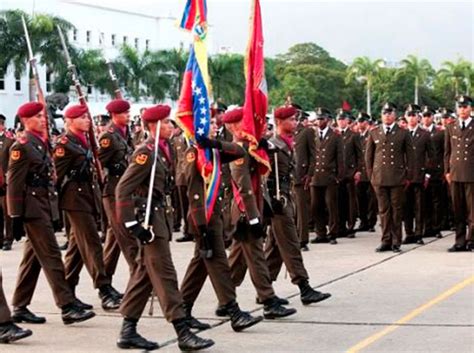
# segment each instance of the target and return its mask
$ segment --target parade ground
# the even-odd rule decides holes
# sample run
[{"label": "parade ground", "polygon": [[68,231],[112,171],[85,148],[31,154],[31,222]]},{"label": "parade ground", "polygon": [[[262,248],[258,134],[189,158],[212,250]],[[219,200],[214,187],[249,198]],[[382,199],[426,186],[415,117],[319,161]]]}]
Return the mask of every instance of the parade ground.
[{"label": "parade ground", "polygon": [[[333,295],[329,300],[310,306],[302,306],[297,289],[283,270],[275,286],[278,295],[289,299],[290,305],[299,311],[296,315],[280,320],[266,320],[246,331],[239,333],[232,332],[229,321],[214,316],[217,301],[211,285],[208,280],[192,312],[198,319],[211,324],[212,328],[201,333],[201,337],[212,338],[216,343],[208,352],[439,352],[469,353],[474,351],[474,256],[473,252],[449,253],[445,250],[453,244],[454,236],[452,232],[443,232],[444,238],[425,238],[425,245],[403,245],[401,253],[377,253],[373,250],[379,243],[379,232],[376,233],[358,233],[356,239],[340,239],[338,245],[311,244],[310,251],[304,253],[304,261],[310,275],[312,286]],[[33,336],[13,344],[2,345],[0,352],[119,352],[115,344],[122,321],[120,313],[103,311],[97,294],[87,273],[83,268],[77,294],[82,301],[95,305],[96,318],[80,324],[66,326],[62,323],[59,309],[55,307],[51,291],[42,273],[30,309],[35,313],[46,317],[48,323],[41,325],[20,324],[33,331]],[[154,316],[148,316],[149,304],[138,326],[139,331],[144,337],[158,342],[163,352],[178,352],[173,326],[164,320],[158,302],[154,301]],[[12,252],[0,252],[4,287],[8,301],[11,299],[23,246],[15,242]],[[256,315],[262,314],[262,306],[255,304],[255,291],[248,276],[237,292],[240,306]],[[193,251],[194,243],[177,243],[172,241],[173,258],[180,280],[183,274]],[[129,273],[122,257],[112,284],[119,290],[124,292]],[[61,244],[65,237],[59,236],[58,240]]]}]

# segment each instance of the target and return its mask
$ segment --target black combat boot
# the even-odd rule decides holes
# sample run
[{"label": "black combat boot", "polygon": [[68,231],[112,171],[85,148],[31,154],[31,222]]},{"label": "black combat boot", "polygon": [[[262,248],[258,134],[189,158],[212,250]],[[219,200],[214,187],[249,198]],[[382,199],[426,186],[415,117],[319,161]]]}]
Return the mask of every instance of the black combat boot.
[{"label": "black combat boot", "polygon": [[8,343],[12,342],[28,337],[32,335],[32,331],[28,329],[23,329],[12,322],[11,321],[9,322],[0,324],[0,343]]},{"label": "black combat boot", "polygon": [[121,329],[119,337],[116,344],[119,348],[126,349],[133,349],[154,350],[159,348],[158,343],[151,341],[147,340],[139,334],[137,333],[136,328],[138,320],[136,319],[124,318]]},{"label": "black combat boot", "polygon": [[183,351],[192,351],[204,349],[208,348],[214,345],[216,343],[210,339],[204,339],[191,332],[185,318],[174,320],[172,322],[178,337],[178,347]]},{"label": "black combat boot", "polygon": [[267,319],[283,318],[294,314],[297,312],[296,309],[292,308],[286,308],[282,305],[279,302],[277,297],[273,297],[264,301],[264,318]]},{"label": "black combat boot", "polygon": [[310,286],[307,280],[303,280],[298,284],[300,291],[300,297],[303,304],[304,305],[308,305],[312,303],[316,303],[324,300],[332,296],[328,293],[323,293],[315,290]]},{"label": "black combat boot", "polygon": [[250,313],[242,311],[235,300],[234,300],[225,305],[227,311],[231,319],[231,326],[234,331],[239,332],[256,324],[263,320],[262,316],[253,317]]},{"label": "black combat boot", "polygon": [[111,288],[112,288],[110,284],[106,284],[108,285],[104,285],[99,288],[99,297],[101,298],[102,302],[102,308],[107,311],[108,310],[114,310],[118,309],[121,303],[121,299],[115,295]]},{"label": "black combat boot", "polygon": [[209,324],[201,322],[199,320],[192,316],[191,311],[192,313],[192,304],[183,303],[183,307],[186,317],[185,317],[187,324],[190,328],[201,330],[205,330],[210,328],[211,327]]},{"label": "black combat boot", "polygon": [[71,324],[85,321],[90,319],[94,317],[95,313],[91,311],[87,311],[80,308],[79,308],[72,303],[66,305],[62,307],[62,319],[64,324],[67,325]]},{"label": "black combat boot", "polygon": [[26,322],[24,323],[38,324],[42,324],[46,322],[46,318],[44,317],[38,316],[33,313],[26,307],[15,307],[13,311],[12,318],[13,322],[17,323]]}]

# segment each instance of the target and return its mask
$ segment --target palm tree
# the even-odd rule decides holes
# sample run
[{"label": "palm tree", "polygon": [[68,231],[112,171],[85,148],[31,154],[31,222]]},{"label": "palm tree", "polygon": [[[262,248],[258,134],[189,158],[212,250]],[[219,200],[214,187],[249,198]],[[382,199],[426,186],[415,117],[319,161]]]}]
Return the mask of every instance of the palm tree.
[{"label": "palm tree", "polygon": [[398,72],[403,73],[415,78],[414,97],[414,103],[419,105],[419,86],[425,83],[429,75],[433,73],[433,69],[427,59],[419,59],[413,55],[408,55],[407,58],[402,60],[401,63],[404,67]]},{"label": "palm tree", "polygon": [[366,110],[368,114],[371,114],[371,88],[374,77],[377,75],[384,62],[382,59],[377,59],[373,61],[368,57],[364,56],[365,57],[357,57],[353,62],[348,68],[346,74],[346,84],[355,79],[361,82],[366,82],[367,98],[367,105]]},{"label": "palm tree", "polygon": [[220,99],[224,101],[234,103],[242,100],[245,85],[245,81],[243,71],[243,65],[244,63],[243,56],[238,54],[220,54],[210,58],[209,63],[209,68],[215,99]]},{"label": "palm tree", "polygon": [[442,68],[438,71],[438,75],[440,79],[450,82],[454,90],[455,96],[459,96],[460,86],[464,80],[466,80],[467,86],[467,90],[471,89],[470,88],[472,65],[471,63],[461,58],[459,58],[457,62],[446,61],[442,63]]},{"label": "palm tree", "polygon": [[[66,32],[72,29],[73,25],[69,22],[59,17],[43,14],[37,14],[32,17],[20,10],[8,10],[0,12],[0,43],[2,43],[2,49],[0,52],[0,70],[5,73],[10,65],[14,66],[15,76],[21,76],[25,71],[29,60],[26,41],[21,18],[24,17],[29,31],[33,55],[40,57],[40,63],[46,65],[54,71],[62,65],[63,57],[57,54],[63,52],[56,29],[56,23]],[[30,100],[33,100],[33,87],[34,83],[30,79]]]},{"label": "palm tree", "polygon": [[157,53],[162,57],[168,68],[169,77],[170,81],[170,87],[169,94],[171,99],[176,100],[178,99],[180,95],[182,82],[184,73],[186,68],[188,57],[188,53],[181,48],[180,49],[162,50]]}]

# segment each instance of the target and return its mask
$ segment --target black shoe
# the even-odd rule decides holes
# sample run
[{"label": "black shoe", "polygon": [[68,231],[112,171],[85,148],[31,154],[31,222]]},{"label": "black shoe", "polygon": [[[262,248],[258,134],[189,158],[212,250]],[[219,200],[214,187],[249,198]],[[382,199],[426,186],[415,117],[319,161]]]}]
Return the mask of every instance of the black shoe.
[{"label": "black shoe", "polygon": [[239,332],[252,326],[262,321],[264,317],[260,316],[254,317],[249,313],[241,310],[235,300],[234,300],[229,303],[225,305],[231,319],[231,327],[235,332]]},{"label": "black shoe", "polygon": [[309,247],[305,244],[306,245],[301,245],[300,249],[302,252],[306,252],[309,251]]},{"label": "black shoe", "polygon": [[328,242],[332,245],[336,245],[338,243],[336,239],[332,239]]},{"label": "black shoe", "polygon": [[298,311],[297,310],[293,308],[287,308],[277,303],[269,303],[269,305],[265,305],[264,308],[264,313],[263,315],[265,319],[273,319],[286,317],[294,314]]},{"label": "black shoe", "polygon": [[5,242],[3,245],[2,250],[4,251],[8,251],[12,250],[12,243],[10,242]]},{"label": "black shoe", "polygon": [[365,232],[369,230],[369,227],[366,225],[362,225],[362,223],[357,229],[356,227],[355,232]]},{"label": "black shoe", "polygon": [[32,335],[32,331],[28,329],[23,329],[12,322],[8,322],[0,325],[0,343],[8,343],[12,342],[28,337]]},{"label": "black shoe", "polygon": [[70,304],[63,307],[62,312],[62,318],[63,322],[65,325],[69,325],[75,323],[82,322],[90,319],[94,317],[95,313],[91,311],[89,311],[83,310],[77,307],[73,304]]},{"label": "black shoe", "polygon": [[99,297],[101,298],[102,302],[102,308],[107,311],[110,310],[115,310],[119,308],[121,303],[121,299],[114,295],[111,289],[111,285],[104,285],[99,288]]},{"label": "black shoe", "polygon": [[425,244],[422,238],[421,237],[419,238],[418,239],[416,243],[420,245],[424,245]]},{"label": "black shoe", "polygon": [[25,307],[17,307],[19,308],[14,308],[12,318],[13,322],[17,323],[26,322],[24,323],[38,324],[42,324],[46,322],[46,318],[45,317],[41,317],[36,315],[30,311]]},{"label": "black shoe", "polygon": [[435,237],[439,239],[443,238],[443,234],[442,236],[441,232],[437,232],[435,235]]},{"label": "black shoe", "polygon": [[401,251],[400,246],[394,246],[396,245],[392,246],[392,251],[395,253],[400,253]]},{"label": "black shoe", "polygon": [[178,347],[183,351],[192,351],[204,349],[208,348],[214,345],[216,343],[210,339],[204,339],[191,332],[189,328],[186,323],[186,319],[180,319],[178,320],[174,320],[173,324],[178,337]]},{"label": "black shoe", "polygon": [[462,246],[454,245],[446,251],[451,252],[463,252],[468,251],[466,246]]},{"label": "black shoe", "polygon": [[416,244],[417,242],[417,237],[413,235],[409,235],[411,236],[407,236],[403,241],[402,244],[406,245],[407,244]]},{"label": "black shoe", "polygon": [[176,242],[190,242],[194,240],[194,237],[192,235],[188,234],[185,234],[181,237],[176,239]]},{"label": "black shoe", "polygon": [[317,236],[317,237],[311,240],[310,243],[314,244],[321,243],[329,243],[329,239],[326,237],[321,236]]},{"label": "black shoe", "polygon": [[392,250],[392,247],[389,245],[381,245],[374,250],[377,252],[384,252]]},{"label": "black shoe", "polygon": [[[272,299],[276,301],[279,305],[289,305],[289,301],[287,299],[278,297],[279,296],[274,296]],[[263,305],[264,303],[264,301],[261,301],[257,296],[256,300],[256,304]]]},{"label": "black shoe", "polygon": [[323,293],[315,290],[309,285],[307,281],[303,281],[299,283],[300,293],[300,297],[303,304],[304,305],[310,305],[308,304],[316,303],[322,301],[331,297],[331,294],[327,293]]},{"label": "black shoe", "polygon": [[192,307],[193,305],[189,303],[183,303],[183,308],[186,316],[185,319],[187,324],[189,328],[201,330],[205,330],[211,328],[211,325],[199,321],[199,320],[192,316],[191,311],[192,313]]},{"label": "black shoe", "polygon": [[121,293],[115,289],[111,284],[109,288],[109,289],[112,295],[119,299],[123,299],[123,293]]},{"label": "black shoe", "polygon": [[219,317],[225,317],[229,316],[229,313],[226,306],[224,305],[219,305],[215,311],[215,315]]},{"label": "black shoe", "polygon": [[93,306],[89,304],[82,302],[80,299],[76,298],[74,300],[74,305],[79,308],[83,310],[92,310],[93,308]]},{"label": "black shoe", "polygon": [[355,231],[353,231],[348,233],[347,234],[347,238],[353,239],[354,237],[355,239]]},{"label": "black shoe", "polygon": [[127,349],[142,349],[148,351],[158,349],[159,347],[158,343],[151,341],[146,340],[145,338],[138,334],[136,330],[137,320],[124,319],[121,330],[120,335],[116,343],[118,348]]},{"label": "black shoe", "polygon": [[375,227],[370,227],[368,230],[368,232],[374,233],[375,231]]}]

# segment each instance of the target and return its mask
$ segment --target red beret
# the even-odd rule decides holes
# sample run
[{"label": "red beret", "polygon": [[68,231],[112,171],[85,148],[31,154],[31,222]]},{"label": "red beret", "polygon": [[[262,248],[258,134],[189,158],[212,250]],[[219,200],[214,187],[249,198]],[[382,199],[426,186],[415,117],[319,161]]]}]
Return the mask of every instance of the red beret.
[{"label": "red beret", "polygon": [[64,115],[66,118],[75,119],[83,115],[88,112],[88,109],[86,105],[78,104],[79,105],[74,105],[67,108],[64,114]]},{"label": "red beret", "polygon": [[44,106],[42,103],[38,102],[29,102],[22,105],[18,108],[17,115],[21,118],[29,118],[34,116],[41,112],[43,110]]},{"label": "red beret", "polygon": [[165,119],[165,118],[169,117],[171,111],[171,107],[167,105],[158,105],[145,109],[145,110],[142,115],[142,120],[145,122],[154,122]]},{"label": "red beret", "polygon": [[109,113],[113,113],[118,114],[123,113],[129,110],[130,109],[130,105],[128,101],[121,99],[115,99],[110,102],[106,105],[106,109]]},{"label": "red beret", "polygon": [[298,111],[295,107],[291,106],[284,106],[277,108],[274,112],[274,118],[276,119],[283,120],[288,118],[298,113]]},{"label": "red beret", "polygon": [[243,108],[238,108],[234,109],[225,113],[222,118],[222,122],[225,123],[235,123],[241,121],[243,118]]}]

